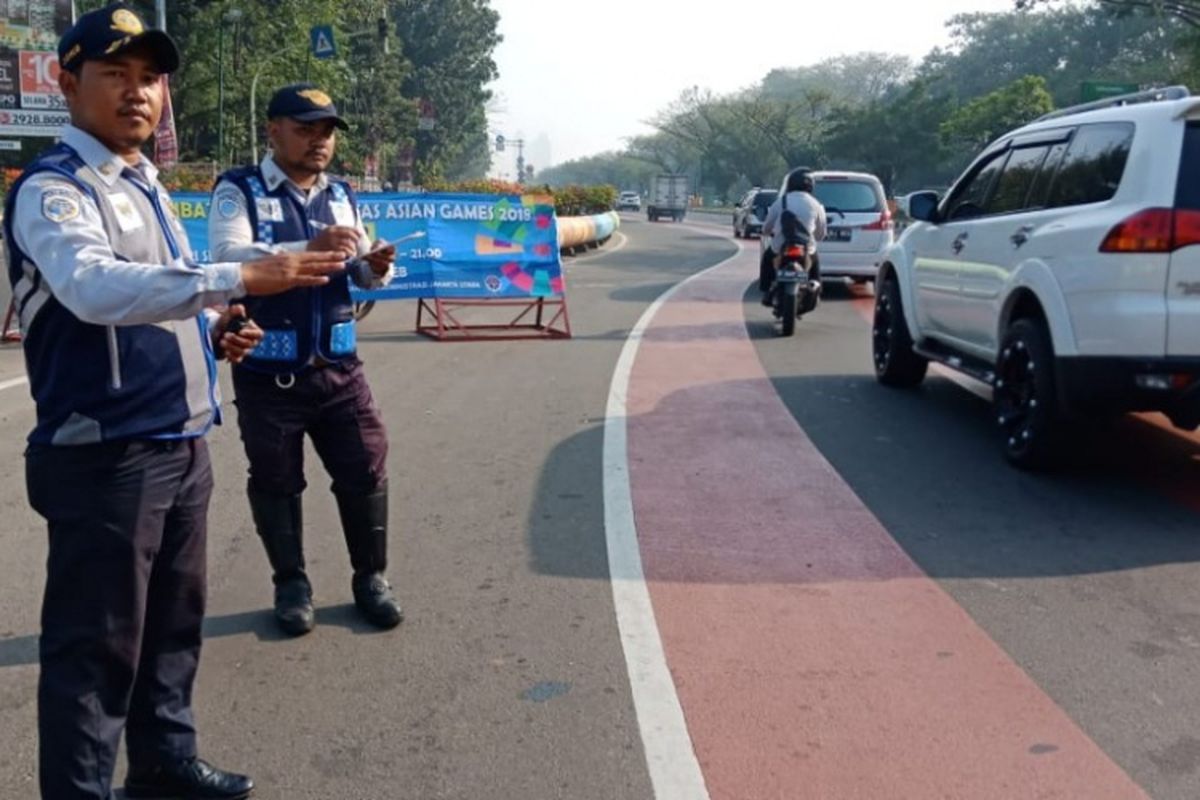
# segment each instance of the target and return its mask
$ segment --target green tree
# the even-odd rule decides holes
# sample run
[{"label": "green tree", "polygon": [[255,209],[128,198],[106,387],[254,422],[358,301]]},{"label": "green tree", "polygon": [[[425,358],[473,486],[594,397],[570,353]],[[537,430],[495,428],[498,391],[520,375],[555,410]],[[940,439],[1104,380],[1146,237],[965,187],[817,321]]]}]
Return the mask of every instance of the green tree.
[{"label": "green tree", "polygon": [[944,92],[965,101],[1005,86],[1028,74],[1043,76],[1050,92],[1059,106],[1078,102],[1083,80],[1123,80],[1139,83],[1159,83],[1171,80],[1187,67],[1180,41],[1186,30],[1160,17],[1115,14],[1098,5],[1078,6],[1053,7],[1036,13],[978,13],[958,15],[950,20],[951,46],[931,52],[919,67],[919,74],[934,81],[934,91]]},{"label": "green tree", "polygon": [[[1158,15],[1168,15],[1173,16],[1193,27],[1200,28],[1200,0],[1095,0],[1100,4],[1118,11],[1137,11],[1148,12]],[[1019,11],[1051,3],[1055,0],[1015,0],[1015,6]]]},{"label": "green tree", "polygon": [[799,100],[812,90],[828,93],[840,104],[856,106],[879,100],[912,78],[915,64],[906,56],[877,52],[862,52],[828,59],[811,66],[775,69],[768,73],[761,82],[761,93],[767,98],[783,100]]},{"label": "green tree", "polygon": [[943,146],[940,131],[942,123],[950,114],[955,105],[950,97],[932,93],[929,80],[915,80],[893,98],[877,101],[848,112],[841,117],[827,144],[828,151],[834,155],[832,166],[849,169],[860,169],[879,176],[889,194],[941,185],[952,177],[958,166]]},{"label": "green tree", "polygon": [[393,0],[393,6],[405,55],[411,67],[402,84],[405,96],[426,101],[436,115],[436,126],[431,130],[419,130],[416,136],[416,176],[418,180],[437,177],[452,179],[474,177],[470,173],[485,171],[488,164],[486,105],[492,95],[486,86],[499,75],[492,54],[501,39],[498,29],[499,14],[485,0]]},{"label": "green tree", "polygon": [[973,100],[950,115],[940,126],[940,135],[945,146],[973,154],[1004,133],[1028,123],[1054,109],[1054,103],[1043,78],[1039,76],[1026,76],[1002,88]]}]

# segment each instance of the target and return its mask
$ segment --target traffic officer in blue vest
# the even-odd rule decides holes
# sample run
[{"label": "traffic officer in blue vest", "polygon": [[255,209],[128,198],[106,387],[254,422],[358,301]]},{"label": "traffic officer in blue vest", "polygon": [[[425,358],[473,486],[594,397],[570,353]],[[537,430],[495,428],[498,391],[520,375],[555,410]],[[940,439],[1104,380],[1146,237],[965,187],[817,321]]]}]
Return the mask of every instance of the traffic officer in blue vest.
[{"label": "traffic officer in blue vest", "polygon": [[84,15],[59,41],[60,79],[71,120],[58,144],[30,164],[7,197],[4,220],[9,273],[19,314],[36,419],[25,456],[30,505],[49,522],[47,577],[42,610],[38,699],[39,778],[42,797],[55,800],[109,800],[120,737],[125,733],[129,767],[125,784],[128,797],[245,798],[253,791],[250,778],[218,769],[198,759],[191,701],[201,644],[206,588],[206,520],[213,475],[203,436],[220,418],[215,358],[220,353],[239,361],[262,337],[253,325],[236,334],[226,326],[245,311],[236,305],[219,314],[208,309],[244,296],[258,296],[327,283],[329,274],[344,271],[344,259],[335,252],[270,255],[244,263],[197,264],[155,168],[140,152],[161,118],[164,75],[180,65],[177,47],[163,31],[148,30],[131,8],[117,3]]},{"label": "traffic officer in blue vest", "polygon": [[388,514],[386,469],[387,435],[357,355],[350,281],[363,288],[376,288],[390,282],[395,246],[371,248],[350,186],[326,173],[335,149],[336,129],[348,129],[329,96],[311,84],[281,88],[271,99],[267,112],[271,151],[260,164],[231,170],[222,176],[215,189],[210,218],[210,244],[215,258],[240,260],[273,253],[338,250],[348,259],[348,270],[323,287],[298,289],[270,298],[247,299],[248,313],[266,333],[262,344],[233,371],[239,425],[249,464],[248,495],[254,521],[273,571],[275,619],[291,635],[307,634],[315,624],[311,585],[305,571],[301,495],[306,486],[303,459],[306,432],[330,475],[353,571],[351,586],[356,607],[369,622],[384,629],[396,626],[403,615],[386,579]]}]

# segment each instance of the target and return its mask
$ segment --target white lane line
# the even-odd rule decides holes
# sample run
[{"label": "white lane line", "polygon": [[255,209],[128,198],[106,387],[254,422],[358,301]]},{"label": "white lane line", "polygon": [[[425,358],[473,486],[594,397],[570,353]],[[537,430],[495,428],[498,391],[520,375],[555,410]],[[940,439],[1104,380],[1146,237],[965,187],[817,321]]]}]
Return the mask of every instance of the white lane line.
[{"label": "white lane line", "polygon": [[28,376],[22,376],[1,382],[0,383],[0,391],[19,386],[24,385],[28,383]]},{"label": "white lane line", "polygon": [[669,671],[641,561],[631,493],[627,447],[627,398],[631,373],[643,336],[659,309],[684,285],[736,259],[743,248],[737,241],[737,254],[676,284],[661,295],[642,315],[625,342],[613,375],[607,404],[603,450],[603,482],[606,540],[614,603],[638,724],[655,798],[659,800],[708,800],[709,797],[674,684]]}]

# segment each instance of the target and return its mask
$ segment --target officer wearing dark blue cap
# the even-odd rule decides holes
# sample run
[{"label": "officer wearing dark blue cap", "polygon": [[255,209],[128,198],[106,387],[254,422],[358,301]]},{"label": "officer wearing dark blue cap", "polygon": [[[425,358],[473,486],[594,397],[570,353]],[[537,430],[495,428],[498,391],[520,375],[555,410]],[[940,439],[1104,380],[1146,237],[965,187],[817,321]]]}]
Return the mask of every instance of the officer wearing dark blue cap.
[{"label": "officer wearing dark blue cap", "polygon": [[221,419],[215,356],[239,361],[263,338],[254,325],[238,333],[226,327],[244,308],[226,305],[237,298],[321,284],[344,267],[338,253],[277,254],[251,261],[197,264],[153,164],[140,153],[162,116],[164,75],[179,66],[179,53],[166,33],[148,30],[130,7],[117,3],[84,15],[60,40],[60,85],[71,116],[60,143],[34,160],[8,194],[4,219],[9,273],[20,318],[27,370],[38,416],[26,452],[26,482],[31,505],[49,524],[47,576],[42,612],[38,701],[40,790],[48,800],[110,800],[119,740],[125,734],[129,765],[125,786],[128,798],[246,798],[254,787],[247,777],[218,770],[197,757],[191,695],[199,658],[205,599],[206,517],[213,483],[204,434]]},{"label": "officer wearing dark blue cap", "polygon": [[330,97],[315,85],[299,84],[277,90],[268,106],[268,129],[272,150],[260,164],[236,169],[223,175],[215,188],[209,240],[215,259],[244,259],[267,253],[339,250],[351,261],[346,273],[317,288],[298,289],[273,297],[247,300],[248,313],[265,331],[263,345],[233,370],[239,427],[249,462],[248,496],[253,517],[273,571],[275,619],[291,635],[307,634],[315,624],[311,585],[305,572],[301,496],[306,486],[303,461],[305,435],[309,437],[331,478],[353,572],[351,587],[356,607],[367,620],[384,629],[401,622],[403,614],[386,578],[388,532],[387,433],[356,352],[350,281],[363,288],[377,288],[391,280],[394,246],[371,248],[350,185],[326,173],[335,148],[336,130],[348,128]]}]

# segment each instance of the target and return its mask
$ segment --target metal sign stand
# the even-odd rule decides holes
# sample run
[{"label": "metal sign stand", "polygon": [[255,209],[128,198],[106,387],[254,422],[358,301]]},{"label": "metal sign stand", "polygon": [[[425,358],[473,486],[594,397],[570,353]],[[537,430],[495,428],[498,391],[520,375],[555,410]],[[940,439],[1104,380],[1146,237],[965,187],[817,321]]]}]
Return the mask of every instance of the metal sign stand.
[{"label": "metal sign stand", "polygon": [[[417,333],[439,341],[493,341],[535,339],[572,339],[565,294],[558,297],[521,299],[461,299],[421,298],[418,303],[416,329]],[[468,322],[462,318],[460,312],[476,308],[500,308],[519,309],[516,315],[505,322],[495,323]]]}]

